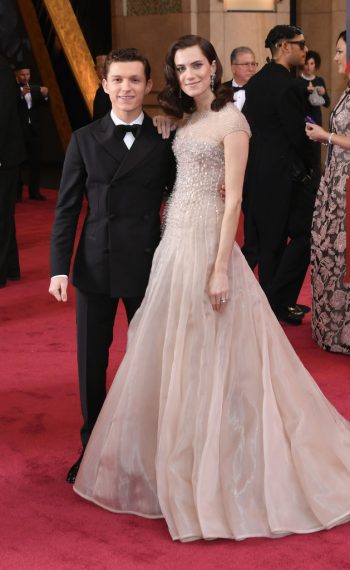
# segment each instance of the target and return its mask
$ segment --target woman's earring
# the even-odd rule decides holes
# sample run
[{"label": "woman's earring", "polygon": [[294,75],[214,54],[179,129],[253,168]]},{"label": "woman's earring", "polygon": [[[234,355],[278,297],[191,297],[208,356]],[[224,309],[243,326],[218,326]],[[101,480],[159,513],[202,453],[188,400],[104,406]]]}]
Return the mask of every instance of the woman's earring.
[{"label": "woman's earring", "polygon": [[216,75],[214,72],[210,77],[210,82],[211,90],[213,93],[215,89],[215,85]]}]

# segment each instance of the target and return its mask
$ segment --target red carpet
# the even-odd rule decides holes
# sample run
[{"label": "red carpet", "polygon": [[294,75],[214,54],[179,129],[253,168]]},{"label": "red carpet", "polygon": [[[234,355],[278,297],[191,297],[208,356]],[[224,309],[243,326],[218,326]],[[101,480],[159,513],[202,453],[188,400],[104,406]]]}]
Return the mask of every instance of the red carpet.
[{"label": "red carpet", "polygon": [[[23,278],[20,282],[12,283],[0,291],[0,344],[1,348],[0,477],[1,484],[0,503],[0,569],[17,570],[104,570],[149,569],[153,570],[226,569],[248,570],[301,569],[311,570],[350,569],[350,524],[329,531],[280,539],[251,539],[243,542],[221,541],[184,544],[172,543],[164,521],[151,521],[132,516],[112,514],[81,500],[65,482],[66,471],[78,455],[80,416],[76,373],[74,315],[74,290],[69,288],[69,301],[66,305],[56,303],[47,293],[49,281],[49,238],[56,192],[48,190],[46,203],[25,201],[17,206],[17,229]],[[287,328],[287,333],[303,362],[313,375],[326,395],[345,417],[350,418],[350,362],[347,356],[330,355],[320,350],[311,340],[309,315],[301,327]],[[124,351],[126,326],[124,312],[120,309],[116,325],[117,341],[112,353],[110,372],[111,379]],[[302,301],[311,302],[308,281],[303,290]]]}]

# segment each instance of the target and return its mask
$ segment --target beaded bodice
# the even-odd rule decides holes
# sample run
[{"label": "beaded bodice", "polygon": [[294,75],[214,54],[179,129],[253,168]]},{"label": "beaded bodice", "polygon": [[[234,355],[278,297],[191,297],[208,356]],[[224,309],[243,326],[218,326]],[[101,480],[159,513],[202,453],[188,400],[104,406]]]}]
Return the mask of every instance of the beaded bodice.
[{"label": "beaded bodice", "polygon": [[225,108],[218,112],[210,111],[203,113],[195,113],[189,117],[179,129],[174,140],[173,147],[177,162],[177,175],[175,187],[168,204],[166,215],[166,227],[193,227],[199,224],[206,226],[211,225],[217,225],[221,220],[224,208],[224,204],[219,193],[220,188],[224,181],[224,137],[230,133],[241,130],[250,133],[246,118],[231,104],[227,104]]}]

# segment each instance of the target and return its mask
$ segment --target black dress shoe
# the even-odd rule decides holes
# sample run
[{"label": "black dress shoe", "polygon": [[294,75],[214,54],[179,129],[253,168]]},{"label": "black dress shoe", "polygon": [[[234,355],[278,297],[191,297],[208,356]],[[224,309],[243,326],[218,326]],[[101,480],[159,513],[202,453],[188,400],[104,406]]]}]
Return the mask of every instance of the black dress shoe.
[{"label": "black dress shoe", "polygon": [[45,196],[40,193],[32,195],[29,196],[29,200],[44,201],[48,200],[47,199]]},{"label": "black dress shoe", "polygon": [[311,310],[312,309],[308,306],[301,304],[300,305],[299,303],[294,306],[304,313],[304,315],[310,312]]},{"label": "black dress shoe", "polygon": [[281,311],[275,314],[277,315],[278,320],[290,325],[297,326],[302,324],[302,319],[291,312],[287,310],[285,311]]},{"label": "black dress shoe", "polygon": [[69,470],[66,477],[66,481],[71,484],[74,484],[81,462],[82,461],[85,449],[84,448],[79,458],[72,466]]},{"label": "black dress shoe", "polygon": [[304,318],[305,313],[296,305],[292,306],[289,306],[287,309],[290,314],[298,318]]}]

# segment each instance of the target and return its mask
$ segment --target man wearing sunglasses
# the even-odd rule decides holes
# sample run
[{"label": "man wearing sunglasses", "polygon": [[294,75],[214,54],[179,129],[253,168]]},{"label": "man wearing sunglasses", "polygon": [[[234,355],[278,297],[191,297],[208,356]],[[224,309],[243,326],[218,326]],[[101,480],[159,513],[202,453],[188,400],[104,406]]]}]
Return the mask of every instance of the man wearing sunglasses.
[{"label": "man wearing sunglasses", "polygon": [[258,65],[255,58],[255,55],[251,48],[242,46],[233,49],[230,58],[232,74],[232,79],[224,84],[225,86],[232,87],[234,91],[234,100],[236,107],[240,110],[242,110],[245,100],[245,85],[256,72]]},{"label": "man wearing sunglasses", "polygon": [[259,268],[259,280],[277,317],[288,324],[301,324],[304,313],[309,309],[296,303],[308,267],[310,252],[310,235],[313,205],[312,192],[309,192],[310,146],[305,136],[304,103],[295,80],[290,72],[293,67],[304,65],[307,48],[301,28],[285,25],[277,25],[269,32],[264,46],[271,50],[272,58],[264,67],[250,79],[246,86],[246,101],[243,109],[252,130],[251,146],[246,175],[243,203],[245,218],[245,241],[243,252],[252,269],[258,262]]}]

